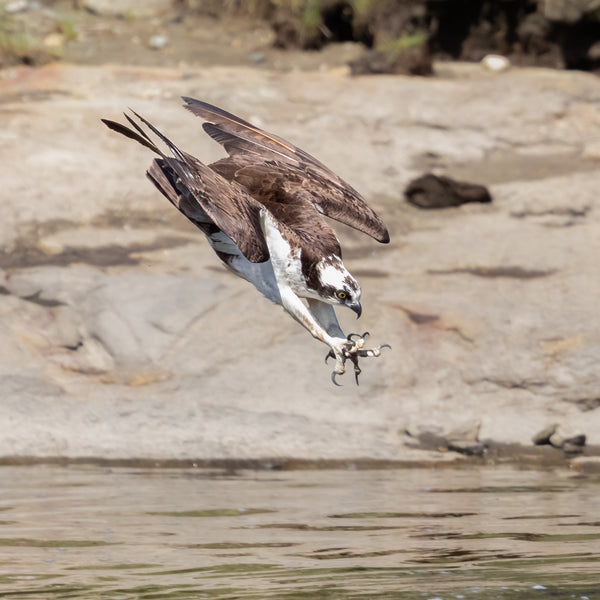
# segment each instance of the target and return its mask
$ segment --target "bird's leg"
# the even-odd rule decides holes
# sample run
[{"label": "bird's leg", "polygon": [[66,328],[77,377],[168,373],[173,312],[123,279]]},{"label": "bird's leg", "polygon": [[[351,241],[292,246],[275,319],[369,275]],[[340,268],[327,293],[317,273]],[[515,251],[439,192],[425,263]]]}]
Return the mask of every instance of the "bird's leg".
[{"label": "bird's leg", "polygon": [[282,304],[285,310],[298,322],[302,325],[316,338],[329,346],[331,355],[336,361],[334,374],[343,374],[345,370],[345,363],[346,359],[345,352],[352,348],[354,342],[346,338],[339,327],[332,308],[328,305],[332,312],[317,310],[318,316],[324,320],[323,324],[295,293],[287,286],[280,290]]},{"label": "bird's leg", "polygon": [[[358,386],[358,377],[361,372],[358,362],[359,358],[380,356],[383,348],[391,348],[387,343],[374,348],[368,349],[364,348],[366,338],[369,334],[369,331],[362,334],[351,333],[345,336],[340,327],[333,306],[327,303],[313,299],[307,299],[310,311],[326,331],[338,340],[344,340],[342,344],[341,361],[343,366],[348,358],[353,364],[354,368],[355,380]],[[334,384],[339,385],[335,379],[336,375],[342,374],[345,370],[345,365],[341,371],[339,367],[340,356],[331,348],[325,359],[326,361],[330,358],[336,359],[336,368],[332,374],[332,380]]]},{"label": "bird's leg", "polygon": [[[288,281],[289,277],[287,271],[291,249],[288,241],[284,239],[273,216],[266,209],[260,211],[261,227],[265,235],[265,239],[270,253],[271,263],[276,280],[282,306],[294,319],[308,330],[312,336],[328,345],[331,349],[336,361],[335,373],[341,374],[345,372],[343,351],[348,342],[338,325],[334,312],[324,313],[317,318],[291,287]],[[319,322],[322,317],[324,322]]]},{"label": "bird's leg", "polygon": [[312,298],[307,298],[307,301],[310,311],[319,323],[327,332],[330,335],[337,338],[348,338],[342,331],[338,322],[334,308],[331,304]]}]

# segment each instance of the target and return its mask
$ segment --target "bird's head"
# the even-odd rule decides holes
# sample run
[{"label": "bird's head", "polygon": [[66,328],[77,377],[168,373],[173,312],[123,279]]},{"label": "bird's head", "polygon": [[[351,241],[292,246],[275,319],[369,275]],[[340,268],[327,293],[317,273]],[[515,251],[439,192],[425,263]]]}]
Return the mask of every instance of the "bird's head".
[{"label": "bird's head", "polygon": [[361,316],[362,308],[360,303],[361,291],[359,284],[344,266],[340,258],[336,256],[331,256],[319,262],[317,268],[319,276],[320,284],[319,294],[321,299],[333,305],[342,305],[348,307],[357,314],[357,318]]}]

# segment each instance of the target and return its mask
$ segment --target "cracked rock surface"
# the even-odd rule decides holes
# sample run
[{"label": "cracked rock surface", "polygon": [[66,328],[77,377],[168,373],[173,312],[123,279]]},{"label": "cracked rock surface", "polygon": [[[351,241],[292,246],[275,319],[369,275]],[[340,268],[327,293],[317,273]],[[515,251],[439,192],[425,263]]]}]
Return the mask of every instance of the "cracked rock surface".
[{"label": "cracked rock surface", "polygon": [[[600,138],[600,80],[588,74],[517,68],[496,76],[485,73],[476,65],[444,64],[435,78],[349,77],[342,71],[276,73],[245,68],[49,67],[3,70],[0,79],[0,151],[3,157],[3,217],[0,221],[0,386],[3,407],[0,425],[0,455],[132,458],[248,458],[275,457],[421,460],[442,455],[406,445],[404,432],[437,431],[442,434],[479,422],[479,439],[531,445],[532,436],[551,424],[586,436],[587,445],[600,445],[600,322],[598,318],[600,233],[598,153],[592,151]],[[200,234],[166,202],[143,176],[152,154],[103,128],[100,117],[115,119],[129,106],[147,118],[184,149],[209,163],[222,156],[220,147],[201,131],[201,122],[181,108],[180,95],[204,98],[288,139],[319,158],[359,190],[388,224],[393,242],[383,247],[360,233],[338,226],[346,263],[363,287],[363,313],[358,329],[370,331],[373,344],[388,343],[394,348],[375,361],[364,360],[360,388],[348,373],[336,389],[322,360],[326,350],[275,306],[223,269]],[[404,202],[403,191],[408,182],[426,171],[487,186],[493,202],[425,212]],[[339,312],[345,332],[358,328],[352,313]]]}]

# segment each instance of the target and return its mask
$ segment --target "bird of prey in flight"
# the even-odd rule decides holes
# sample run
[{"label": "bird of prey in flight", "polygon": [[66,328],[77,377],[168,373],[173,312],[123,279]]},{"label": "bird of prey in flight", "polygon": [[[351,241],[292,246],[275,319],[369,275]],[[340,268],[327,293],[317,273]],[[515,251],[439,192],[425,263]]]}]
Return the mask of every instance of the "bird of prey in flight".
[{"label": "bird of prey in flight", "polygon": [[[338,386],[335,377],[345,372],[345,361],[353,362],[356,382],[360,371],[358,358],[379,356],[384,345],[370,349],[364,347],[366,333],[344,335],[338,323],[333,307],[346,306],[361,316],[360,286],[343,264],[340,244],[333,229],[321,215],[326,216],[362,231],[382,243],[389,243],[389,234],[383,222],[354,189],[312,156],[281,138],[266,132],[246,121],[217,107],[195,99],[184,97],[184,107],[204,120],[203,130],[224,147],[229,156],[209,165],[181,150],[144,118],[131,110],[133,116],[125,115],[130,127],[107,119],[101,119],[111,129],[137,141],[157,154],[147,172],[148,178],[169,201],[205,234],[213,250],[229,270],[253,284],[263,295],[280,305],[315,337],[331,348],[326,357],[336,359],[332,380]],[[168,149],[163,151],[151,138],[150,132]]]}]

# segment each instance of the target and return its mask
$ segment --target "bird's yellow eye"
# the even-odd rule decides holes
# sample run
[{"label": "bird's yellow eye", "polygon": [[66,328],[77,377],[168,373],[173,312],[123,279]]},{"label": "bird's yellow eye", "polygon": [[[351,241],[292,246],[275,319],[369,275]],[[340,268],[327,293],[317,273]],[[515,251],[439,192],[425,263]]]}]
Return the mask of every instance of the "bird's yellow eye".
[{"label": "bird's yellow eye", "polygon": [[341,290],[336,292],[337,298],[341,300],[345,300],[347,296],[347,294],[345,291]]}]

